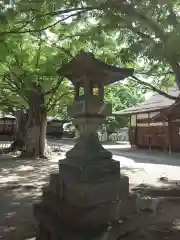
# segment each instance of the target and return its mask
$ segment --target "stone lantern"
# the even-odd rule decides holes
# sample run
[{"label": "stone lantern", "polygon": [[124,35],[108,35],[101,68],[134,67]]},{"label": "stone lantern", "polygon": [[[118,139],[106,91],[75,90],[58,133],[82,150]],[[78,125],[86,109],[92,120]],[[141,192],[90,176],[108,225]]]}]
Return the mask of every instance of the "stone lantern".
[{"label": "stone lantern", "polygon": [[[133,69],[122,69],[112,66],[106,64],[94,58],[94,56],[90,53],[80,52],[70,63],[66,65],[59,71],[61,75],[63,75],[69,79],[70,79],[75,88],[75,100],[73,106],[69,110],[69,115],[74,118],[74,123],[77,127],[79,131],[80,136],[77,143],[73,149],[72,149],[66,154],[67,158],[84,158],[85,161],[91,160],[95,161],[98,157],[98,161],[103,160],[103,158],[111,158],[112,156],[111,152],[108,151],[103,148],[99,141],[97,133],[96,133],[101,123],[103,123],[105,117],[112,115],[112,107],[110,103],[104,103],[104,86],[113,82],[121,80],[133,74]],[[80,96],[80,87],[83,94]]]},{"label": "stone lantern", "polygon": [[[74,122],[78,129],[80,134],[75,145],[66,155],[66,159],[59,161],[59,172],[50,176],[50,182],[48,186],[44,188],[41,202],[35,205],[35,214],[36,218],[40,224],[39,227],[40,232],[38,240],[48,236],[50,240],[69,239],[73,236],[78,235],[77,239],[93,239],[106,230],[111,222],[118,221],[120,217],[118,206],[122,198],[129,196],[129,178],[120,176],[120,166],[119,162],[112,159],[112,153],[103,148],[97,136],[97,131],[104,118],[112,113],[111,104],[104,102],[104,86],[113,82],[121,80],[133,74],[133,69],[120,68],[106,64],[96,59],[91,53],[80,52],[73,60],[59,70],[60,74],[66,77],[71,81],[75,88],[75,94],[74,103],[69,110],[69,114],[74,118]],[[52,225],[47,221],[51,217]]]}]

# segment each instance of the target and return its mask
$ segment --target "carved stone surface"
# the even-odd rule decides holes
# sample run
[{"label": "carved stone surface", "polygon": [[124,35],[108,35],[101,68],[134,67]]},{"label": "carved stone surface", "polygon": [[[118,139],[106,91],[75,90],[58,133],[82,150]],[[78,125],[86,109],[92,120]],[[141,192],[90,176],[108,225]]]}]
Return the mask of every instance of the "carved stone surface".
[{"label": "carved stone surface", "polygon": [[63,189],[63,184],[62,179],[60,173],[53,173],[51,174],[50,175],[50,180],[49,187],[52,192],[58,196],[60,196],[61,198]]},{"label": "carved stone surface", "polygon": [[88,184],[89,183],[81,184],[66,184],[64,188],[64,199],[68,201],[72,206],[81,207],[79,208],[91,207],[96,206],[105,202],[114,201],[112,200],[120,199],[121,195],[121,190],[120,192],[121,184],[120,180],[111,180],[113,181],[108,181],[100,183]]},{"label": "carved stone surface", "polygon": [[[51,180],[51,184],[47,187],[43,189],[43,194],[41,203],[35,206],[35,215],[38,221],[42,222],[44,217],[40,216],[46,214],[48,219],[51,215],[62,227],[63,225],[80,230],[87,229],[87,231],[94,230],[107,226],[109,222],[119,220],[119,216],[121,216],[121,208],[119,208],[120,201],[124,198],[128,198],[129,194],[129,182],[127,177],[123,177],[118,180],[103,182],[98,184],[84,183],[75,183],[68,186],[64,182],[63,193],[59,194],[59,188],[52,188],[52,180],[56,176],[54,175]],[[56,185],[56,181],[54,181],[54,185]]]},{"label": "carved stone surface", "polygon": [[[87,112],[91,113],[92,114],[101,114],[104,116],[110,115],[112,112],[112,105],[108,103],[103,103],[101,100],[100,102],[98,96],[93,96],[89,97],[89,102],[86,104],[85,99],[82,99],[83,95],[79,97],[78,97],[77,101],[72,106],[68,108],[68,112],[70,116],[75,117],[75,116],[84,114]],[[85,107],[86,106],[86,109]]]},{"label": "carved stone surface", "polygon": [[43,195],[42,202],[35,205],[35,216],[39,222],[43,221],[41,215],[44,214],[46,215],[48,212],[47,218],[53,215],[57,222],[62,226],[68,226],[72,229],[87,230],[87,231],[94,230],[107,226],[108,227],[109,222],[118,220],[117,218],[120,214],[121,209],[118,207],[121,200],[117,199],[118,200],[108,201],[103,203],[95,206],[96,207],[82,208],[74,207],[66,201],[58,198],[52,193],[50,191],[46,191]]},{"label": "carved stone surface", "polygon": [[61,177],[63,178],[65,182],[69,182],[73,183],[78,182],[88,182],[92,183],[97,182],[104,181],[109,178],[118,179],[120,178],[120,163],[117,161],[110,159],[104,159],[104,161],[101,160],[103,159],[96,159],[96,161],[85,161],[82,159],[77,159],[75,162],[74,159],[65,159],[59,161],[59,170],[61,173]]},{"label": "carved stone surface", "polygon": [[[81,228],[81,229],[74,228],[74,226],[70,225],[71,224],[66,225],[62,223],[60,219],[54,214],[52,213],[42,205],[36,204],[34,208],[35,210],[35,216],[38,221],[42,223],[39,226],[39,233],[36,239],[37,240],[61,240],[59,239],[68,240],[76,239],[79,240],[83,239],[82,240],[86,239],[87,240],[98,239],[98,238],[107,228],[107,226],[104,226],[98,229],[96,228],[93,232],[91,227],[88,232],[87,228],[85,229]],[[53,237],[56,236],[56,238]]]}]

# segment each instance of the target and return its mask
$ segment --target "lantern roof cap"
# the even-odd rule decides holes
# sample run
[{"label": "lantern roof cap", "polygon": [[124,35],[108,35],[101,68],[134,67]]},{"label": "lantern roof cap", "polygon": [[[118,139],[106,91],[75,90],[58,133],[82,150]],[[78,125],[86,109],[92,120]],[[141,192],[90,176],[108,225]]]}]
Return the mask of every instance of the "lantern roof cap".
[{"label": "lantern roof cap", "polygon": [[134,69],[132,68],[121,68],[111,65],[107,64],[104,62],[95,58],[93,54],[88,52],[80,51],[71,61],[61,67],[58,71],[59,74],[62,75],[70,80],[74,85],[78,83],[79,83],[80,87],[84,85],[84,78],[86,78],[86,81],[90,81],[94,83],[94,85],[101,83],[105,85],[113,83],[124,79],[128,77],[133,75]]}]

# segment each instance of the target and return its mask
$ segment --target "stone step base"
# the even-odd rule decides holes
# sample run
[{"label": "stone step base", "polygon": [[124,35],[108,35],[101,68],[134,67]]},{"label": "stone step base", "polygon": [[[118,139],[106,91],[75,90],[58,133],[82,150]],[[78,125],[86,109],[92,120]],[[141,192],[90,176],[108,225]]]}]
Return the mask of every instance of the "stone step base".
[{"label": "stone step base", "polygon": [[111,221],[115,221],[117,218],[117,216],[119,216],[117,212],[119,208],[119,202],[122,200],[119,200],[108,202],[92,208],[83,209],[79,209],[72,206],[66,202],[62,200],[59,200],[56,198],[50,193],[47,193],[43,196],[42,200],[43,200],[39,205],[35,205],[35,217],[37,208],[44,209],[43,211],[49,211],[53,214],[60,220],[57,221],[60,221],[66,225],[71,226],[73,226],[78,229],[90,229],[88,228],[94,229],[106,225]]},{"label": "stone step base", "polygon": [[87,208],[97,206],[101,204],[119,199],[126,198],[129,196],[129,178],[125,176],[120,176],[122,177],[114,179],[112,178],[106,180],[106,181],[94,183],[81,183],[64,182],[59,173],[55,173],[50,175],[50,181],[49,188],[53,193],[53,194],[61,199],[63,199],[71,205],[78,208]]},{"label": "stone step base", "polygon": [[88,240],[97,239],[101,236],[103,232],[107,230],[107,226],[104,226],[98,229],[87,229],[78,229],[73,226],[67,225],[62,223],[60,219],[58,218],[56,214],[54,214],[49,210],[41,204],[35,204],[34,208],[35,212],[35,216],[39,223],[39,231],[36,240],[61,240],[59,239],[68,240],[76,239],[79,240],[84,240],[84,239]]}]

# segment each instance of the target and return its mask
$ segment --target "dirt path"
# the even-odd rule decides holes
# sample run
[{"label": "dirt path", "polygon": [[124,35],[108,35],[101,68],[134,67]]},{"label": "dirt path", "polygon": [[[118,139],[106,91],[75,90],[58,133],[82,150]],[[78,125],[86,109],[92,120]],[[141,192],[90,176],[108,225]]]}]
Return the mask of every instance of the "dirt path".
[{"label": "dirt path", "polygon": [[[11,240],[22,240],[33,237],[35,235],[36,225],[33,215],[33,203],[41,197],[41,187],[48,182],[50,173],[58,170],[58,163],[59,156],[54,157],[52,160],[48,161],[43,160],[39,161],[13,160],[12,157],[7,157],[1,156],[0,161],[0,222],[0,239]],[[115,159],[121,162],[121,169],[122,173],[128,175],[130,179],[131,188],[135,191],[143,195],[160,197],[164,194],[165,190],[159,190],[159,187],[165,187],[169,189],[176,188],[173,194],[168,192],[167,196],[175,194],[180,197],[179,187],[176,183],[180,180],[180,164],[173,159],[170,166],[166,160],[163,165],[160,157],[152,157],[151,161],[139,155],[139,159],[136,152],[136,158],[125,156],[118,156],[118,152],[116,152]],[[138,231],[132,232],[123,237],[123,239],[154,239],[152,240],[167,239],[180,240],[180,200],[166,200],[160,207],[156,215],[152,214],[148,214],[143,221],[143,226]],[[60,147],[65,150],[69,149],[70,145],[67,143]],[[158,177],[167,177],[166,181],[160,181]],[[138,186],[140,188],[134,188]],[[134,237],[134,235],[139,237]]]}]

